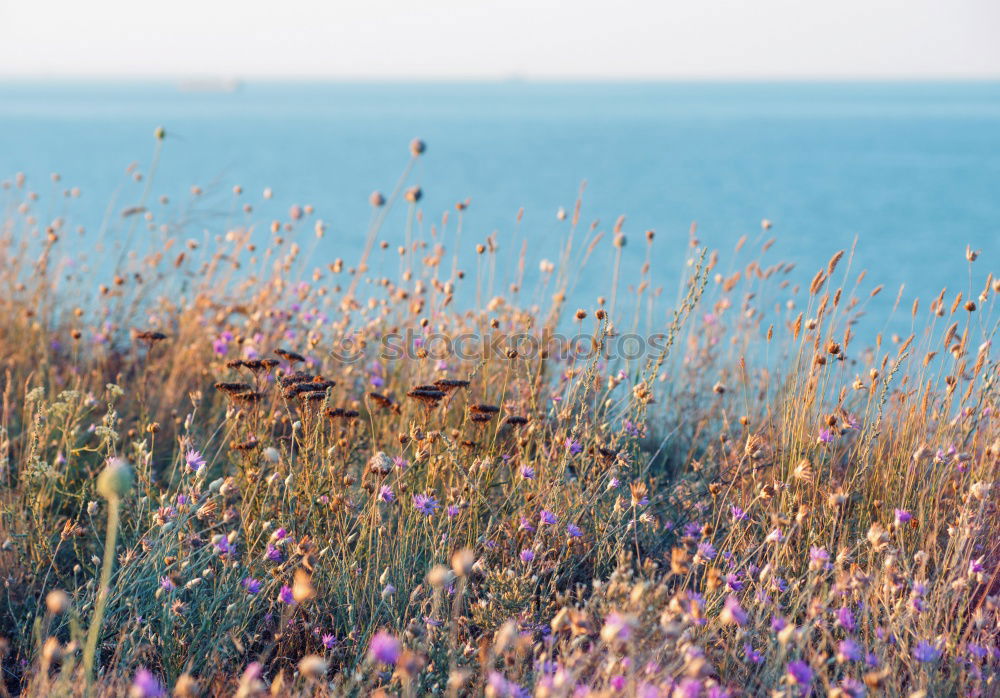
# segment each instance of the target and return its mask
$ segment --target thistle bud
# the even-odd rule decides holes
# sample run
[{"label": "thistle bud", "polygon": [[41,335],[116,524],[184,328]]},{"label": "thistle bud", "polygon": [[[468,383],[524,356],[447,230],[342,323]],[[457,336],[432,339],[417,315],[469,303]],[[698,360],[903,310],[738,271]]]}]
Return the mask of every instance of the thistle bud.
[{"label": "thistle bud", "polygon": [[454,553],[451,560],[452,565],[452,569],[455,575],[459,577],[465,577],[470,574],[475,563],[475,556],[472,550],[468,548],[464,548]]},{"label": "thistle bud", "polygon": [[427,581],[432,587],[437,589],[445,586],[451,582],[453,578],[452,572],[442,565],[435,565],[427,575]]},{"label": "thistle bud", "polygon": [[320,656],[312,654],[303,657],[299,664],[299,669],[301,674],[312,679],[318,679],[322,678],[326,675],[328,668],[328,663]]},{"label": "thistle bud", "polygon": [[124,497],[130,490],[133,483],[133,475],[131,467],[125,459],[117,458],[108,459],[107,465],[97,478],[97,492],[106,499]]},{"label": "thistle bud", "polygon": [[48,612],[53,615],[59,615],[66,612],[71,607],[71,600],[69,596],[65,591],[57,589],[52,591],[47,594],[45,601]]}]

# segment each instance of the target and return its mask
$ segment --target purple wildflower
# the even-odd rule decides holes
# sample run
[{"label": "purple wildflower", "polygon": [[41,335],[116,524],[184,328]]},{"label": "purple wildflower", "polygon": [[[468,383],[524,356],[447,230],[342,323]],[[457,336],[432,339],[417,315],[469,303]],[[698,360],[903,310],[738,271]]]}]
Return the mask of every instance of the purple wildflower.
[{"label": "purple wildflower", "polygon": [[787,672],[793,683],[802,686],[808,686],[812,680],[813,673],[809,665],[805,662],[801,660],[796,660],[791,662],[787,666]]},{"label": "purple wildflower", "polygon": [[371,639],[369,647],[369,656],[380,663],[390,665],[395,665],[398,660],[402,650],[400,642],[397,638],[385,631],[378,631]]},{"label": "purple wildflower", "polygon": [[840,686],[841,689],[848,698],[865,698],[867,691],[865,684],[859,680],[850,677],[842,679]]},{"label": "purple wildflower", "polygon": [[627,642],[631,639],[633,632],[633,622],[627,617],[617,612],[611,612],[605,617],[604,624],[601,631],[601,638],[606,642]]},{"label": "purple wildflower", "polygon": [[574,538],[581,537],[583,534],[582,530],[575,524],[571,523],[567,525],[567,532],[570,537]]},{"label": "purple wildflower", "polygon": [[571,455],[575,455],[581,453],[583,449],[582,444],[578,441],[568,437],[565,441],[565,447]]},{"label": "purple wildflower", "polygon": [[279,601],[287,605],[293,605],[295,602],[292,590],[288,585],[283,585],[279,592]]},{"label": "purple wildflower", "polygon": [[696,678],[685,678],[678,683],[671,694],[672,698],[699,698],[702,694],[702,682]]},{"label": "purple wildflower", "polygon": [[190,449],[185,452],[185,462],[188,468],[194,472],[200,471],[206,464],[206,462],[202,455],[198,450]]},{"label": "purple wildflower", "polygon": [[763,662],[764,658],[762,654],[754,649],[750,643],[744,643],[744,657],[746,661],[755,664],[759,664]]},{"label": "purple wildflower", "polygon": [[724,624],[733,624],[741,626],[746,624],[748,619],[746,611],[744,610],[735,596],[731,595],[726,599],[720,618]]},{"label": "purple wildflower", "polygon": [[557,516],[553,513],[547,510],[542,510],[540,516],[540,523],[544,525],[553,525],[557,523]]},{"label": "purple wildflower", "polygon": [[824,567],[828,561],[830,556],[828,552],[823,547],[812,546],[810,549],[810,569],[819,569]]},{"label": "purple wildflower", "polygon": [[967,646],[967,652],[975,658],[980,660],[985,659],[989,655],[989,651],[984,647],[977,645],[978,644],[969,643]]},{"label": "purple wildflower", "polygon": [[842,663],[849,661],[857,661],[863,658],[863,649],[853,640],[848,638],[838,643],[837,656],[837,661]]},{"label": "purple wildflower", "polygon": [[135,674],[131,688],[130,694],[138,698],[160,698],[166,696],[166,693],[155,676],[151,672],[144,668],[140,668]]},{"label": "purple wildflower", "polygon": [[925,641],[921,641],[913,650],[913,656],[917,661],[924,662],[933,662],[941,657],[942,652],[931,644]]},{"label": "purple wildflower", "polygon": [[905,524],[912,520],[912,515],[909,511],[902,509],[894,509],[895,523],[898,526]]},{"label": "purple wildflower", "polygon": [[262,586],[261,582],[258,580],[248,576],[249,577],[244,578],[241,583],[248,594],[255,595],[261,590]]},{"label": "purple wildflower", "polygon": [[841,607],[837,612],[836,625],[849,632],[853,632],[856,626],[855,619],[849,607]]},{"label": "purple wildflower", "polygon": [[536,474],[534,468],[530,466],[525,465],[520,468],[520,475],[526,479],[533,480]]},{"label": "purple wildflower", "polygon": [[496,671],[492,671],[489,675],[488,680],[488,694],[500,698],[527,698],[530,694],[522,687],[516,683],[506,679],[503,675]]},{"label": "purple wildflower", "polygon": [[520,554],[520,558],[523,563],[528,563],[532,562],[535,558],[535,553],[530,549],[523,549]]},{"label": "purple wildflower", "polygon": [[332,649],[336,646],[337,642],[336,637],[332,634],[324,634],[321,639],[323,646],[327,649]]},{"label": "purple wildflower", "polygon": [[395,499],[395,495],[392,490],[388,485],[383,485],[380,489],[379,493],[379,497],[382,501],[386,503],[392,503]]},{"label": "purple wildflower", "polygon": [[417,510],[426,516],[430,516],[434,514],[437,509],[440,505],[433,496],[424,494],[418,494],[413,496],[413,504]]}]

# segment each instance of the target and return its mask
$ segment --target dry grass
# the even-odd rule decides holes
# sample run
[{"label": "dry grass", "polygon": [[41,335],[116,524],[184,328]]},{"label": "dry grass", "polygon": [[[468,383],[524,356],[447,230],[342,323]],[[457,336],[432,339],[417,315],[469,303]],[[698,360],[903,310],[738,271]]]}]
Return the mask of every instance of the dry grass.
[{"label": "dry grass", "polygon": [[[771,241],[742,241],[724,262],[692,236],[683,286],[672,308],[656,288],[654,235],[647,234],[644,266],[628,270],[622,220],[607,238],[581,222],[580,209],[560,218],[569,242],[559,263],[542,262],[538,289],[522,289],[525,265],[538,265],[529,244],[513,262],[460,226],[465,207],[428,230],[404,174],[395,192],[375,203],[364,255],[356,264],[316,260],[322,226],[308,207],[260,229],[249,210],[199,243],[182,244],[183,223],[153,201],[149,176],[140,203],[105,224],[119,226],[139,253],[117,256],[78,236],[21,178],[7,183],[0,254],[2,390],[0,485],[3,673],[7,692],[25,695],[159,695],[403,695],[672,696],[756,694],[996,695],[1000,547],[998,365],[991,355],[1000,285],[970,256],[968,285],[913,308],[912,337],[855,339],[851,330],[877,289],[839,252],[801,289],[791,282],[791,265],[769,261]],[[571,358],[525,350],[525,336],[543,342],[569,326],[607,353],[623,331],[664,333],[641,359]],[[381,339],[409,328],[422,335],[499,337],[500,351],[458,358],[427,342],[400,359],[385,359]],[[615,257],[614,283],[591,308],[566,308],[579,266],[594,251]],[[407,206],[406,246],[379,244],[385,211]],[[65,245],[97,248],[89,270],[57,264]],[[475,272],[462,273],[452,238],[479,245]],[[494,298],[503,267],[516,270],[513,287]],[[349,343],[363,355],[347,363],[330,352]],[[368,269],[394,267],[399,254],[399,278],[377,278]],[[627,296],[616,280],[632,277]]]}]

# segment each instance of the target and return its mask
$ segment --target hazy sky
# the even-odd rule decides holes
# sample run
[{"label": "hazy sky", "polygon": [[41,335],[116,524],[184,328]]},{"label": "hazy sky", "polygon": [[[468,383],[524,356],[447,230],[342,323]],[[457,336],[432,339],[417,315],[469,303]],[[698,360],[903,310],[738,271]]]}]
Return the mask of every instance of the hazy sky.
[{"label": "hazy sky", "polygon": [[545,78],[1000,77],[1000,0],[585,0],[326,0],[167,0],[0,0],[0,76],[181,76],[383,78],[541,77]]}]

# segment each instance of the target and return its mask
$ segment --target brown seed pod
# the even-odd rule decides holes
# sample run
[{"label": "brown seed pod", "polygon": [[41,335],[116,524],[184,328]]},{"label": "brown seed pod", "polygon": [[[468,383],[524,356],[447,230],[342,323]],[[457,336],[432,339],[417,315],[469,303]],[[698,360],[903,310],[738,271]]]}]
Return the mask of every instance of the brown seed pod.
[{"label": "brown seed pod", "polygon": [[495,414],[500,412],[500,408],[494,405],[483,403],[479,403],[469,407],[470,412],[477,414]]},{"label": "brown seed pod", "polygon": [[167,335],[163,333],[155,331],[135,331],[135,339],[151,344],[167,339]]},{"label": "brown seed pod", "polygon": [[398,413],[400,408],[392,399],[382,394],[375,392],[369,392],[369,397],[375,404],[384,409],[388,409]]},{"label": "brown seed pod", "polygon": [[263,393],[256,391],[247,391],[234,395],[232,400],[249,405],[256,404],[262,401],[265,397]]},{"label": "brown seed pod", "polygon": [[408,392],[407,396],[415,399],[430,407],[436,406],[445,395],[447,394],[441,390],[418,387]]},{"label": "brown seed pod", "polygon": [[274,354],[291,363],[304,362],[306,357],[292,351],[279,348],[274,350]]},{"label": "brown seed pod", "polygon": [[297,371],[278,378],[278,382],[282,387],[286,387],[300,383],[309,382],[314,380],[315,376],[305,372]]},{"label": "brown seed pod", "polygon": [[214,384],[215,389],[226,394],[231,396],[252,391],[252,386],[246,383],[226,382],[218,382]]},{"label": "brown seed pod", "polygon": [[243,442],[233,442],[230,447],[234,450],[247,452],[258,448],[260,444],[256,437],[251,437]]},{"label": "brown seed pod", "polygon": [[338,408],[328,408],[324,411],[326,416],[331,419],[338,419],[348,421],[358,418],[360,414],[357,410],[341,408],[337,407]]}]

